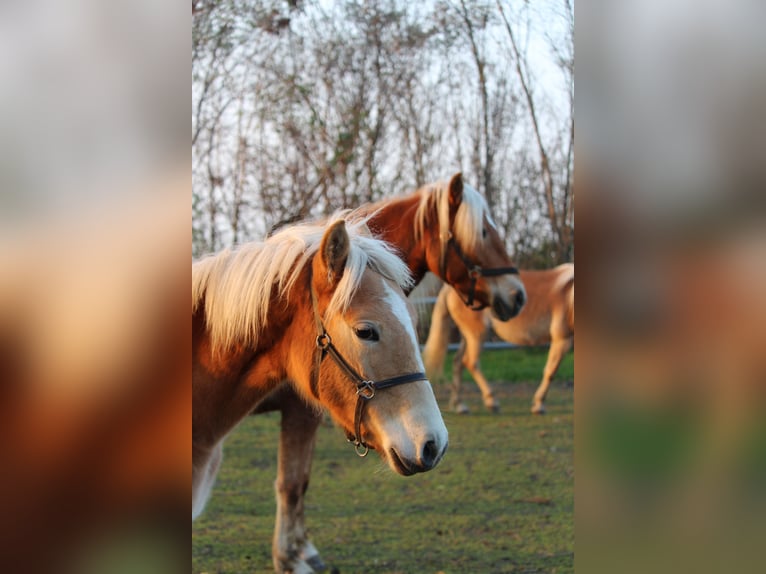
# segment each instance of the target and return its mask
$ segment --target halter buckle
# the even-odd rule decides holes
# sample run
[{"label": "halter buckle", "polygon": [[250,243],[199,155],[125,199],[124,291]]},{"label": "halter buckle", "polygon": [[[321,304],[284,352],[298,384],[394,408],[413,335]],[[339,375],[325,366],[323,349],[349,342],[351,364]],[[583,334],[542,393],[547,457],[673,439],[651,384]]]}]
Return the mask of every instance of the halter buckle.
[{"label": "halter buckle", "polygon": [[357,394],[359,398],[365,400],[369,400],[373,398],[375,394],[375,387],[373,381],[366,380],[361,382],[357,388]]},{"label": "halter buckle", "polygon": [[316,338],[316,344],[319,349],[323,350],[327,349],[332,342],[332,340],[329,334],[325,332],[326,333],[319,334]]},{"label": "halter buckle", "polygon": [[468,276],[472,279],[476,280],[480,278],[482,274],[482,270],[480,266],[475,266],[468,270]]}]

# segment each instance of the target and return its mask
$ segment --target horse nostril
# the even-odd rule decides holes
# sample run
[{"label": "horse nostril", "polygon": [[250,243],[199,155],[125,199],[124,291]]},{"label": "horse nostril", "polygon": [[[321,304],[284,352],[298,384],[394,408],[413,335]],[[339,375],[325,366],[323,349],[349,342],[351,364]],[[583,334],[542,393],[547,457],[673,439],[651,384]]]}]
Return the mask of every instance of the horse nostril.
[{"label": "horse nostril", "polygon": [[526,299],[524,291],[518,290],[515,296],[515,301],[517,312],[521,310],[521,308],[525,305],[526,301]]},{"label": "horse nostril", "polygon": [[428,469],[432,468],[434,465],[438,456],[438,449],[436,444],[434,440],[429,440],[424,446],[422,451],[421,462],[422,466]]}]

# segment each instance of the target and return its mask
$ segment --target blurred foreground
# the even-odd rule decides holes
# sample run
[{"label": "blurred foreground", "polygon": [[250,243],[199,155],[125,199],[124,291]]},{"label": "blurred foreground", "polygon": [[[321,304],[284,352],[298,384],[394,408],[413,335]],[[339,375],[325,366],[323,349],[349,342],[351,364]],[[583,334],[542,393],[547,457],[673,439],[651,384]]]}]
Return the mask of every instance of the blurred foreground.
[{"label": "blurred foreground", "polygon": [[180,189],[185,200],[189,180],[184,173],[183,180],[162,184],[133,198],[121,198],[110,211],[100,210],[71,222],[60,222],[41,228],[30,228],[12,242],[6,237],[2,247],[2,268],[13,271],[0,276],[0,447],[6,462],[0,466],[0,562],[20,560],[18,572],[65,572],[60,554],[81,551],[80,544],[97,535],[109,537],[108,526],[125,527],[125,521],[159,520],[160,527],[179,519],[188,504],[189,490],[191,401],[188,314],[188,221],[176,217]]},{"label": "blurred foreground", "polygon": [[0,270],[0,521],[0,568],[5,572],[171,572],[187,563],[189,481],[191,408],[189,378],[188,280],[189,276],[188,44],[188,12],[142,1],[33,1],[3,3],[0,9]]},{"label": "blurred foreground", "polygon": [[763,207],[766,176],[766,87],[763,64],[766,39],[753,23],[763,21],[764,6],[740,2],[602,3],[578,3],[578,118],[577,177],[581,200],[578,206],[578,317],[581,328],[576,349],[577,409],[576,489],[577,569],[586,572],[761,572],[762,541],[766,532],[766,418],[763,411],[766,394],[766,230]]}]

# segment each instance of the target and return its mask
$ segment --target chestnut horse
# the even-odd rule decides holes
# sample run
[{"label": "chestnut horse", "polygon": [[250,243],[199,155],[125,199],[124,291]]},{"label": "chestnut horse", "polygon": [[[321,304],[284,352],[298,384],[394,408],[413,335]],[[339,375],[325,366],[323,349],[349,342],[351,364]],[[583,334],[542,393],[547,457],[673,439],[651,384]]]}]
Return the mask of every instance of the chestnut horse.
[{"label": "chestnut horse", "polygon": [[434,469],[447,448],[447,432],[431,387],[424,375],[411,311],[402,289],[412,284],[408,269],[386,244],[361,232],[362,224],[347,226],[344,219],[337,219],[328,226],[304,225],[284,229],[261,244],[250,244],[203,259],[192,266],[192,519],[200,514],[208,498],[221,461],[222,443],[228,433],[270,392],[282,384],[289,384],[308,404],[325,407],[362,454],[373,448],[398,474],[407,475]]},{"label": "chestnut horse", "polygon": [[[497,319],[506,320],[516,315],[525,303],[524,288],[493,222],[484,198],[474,189],[463,183],[462,175],[458,172],[447,182],[429,184],[406,196],[390,198],[358,209],[348,217],[364,219],[374,235],[394,246],[412,274],[414,285],[404,288],[407,293],[430,271],[457,289],[464,303],[476,309],[488,308]],[[276,410],[282,413],[276,488],[277,511],[273,549],[274,566],[277,572],[315,572],[325,568],[318,551],[307,536],[304,517],[304,498],[308,485],[317,428],[322,419],[321,414],[307,405],[288,385],[280,388],[257,406],[255,414]]]},{"label": "chestnut horse", "polygon": [[568,263],[549,270],[535,271],[521,271],[520,275],[528,295],[528,302],[516,318],[507,322],[500,322],[486,312],[476,312],[466,308],[461,302],[461,296],[448,286],[442,287],[433,310],[431,326],[423,354],[427,372],[432,377],[437,377],[441,373],[447,348],[451,316],[462,335],[461,343],[455,355],[453,365],[453,381],[450,405],[456,412],[465,413],[469,410],[460,398],[462,367],[466,367],[480,388],[485,406],[491,410],[498,410],[499,404],[493,395],[491,387],[481,371],[479,361],[483,341],[490,324],[499,337],[508,342],[520,345],[551,345],[541,382],[535,394],[531,411],[537,415],[545,412],[544,402],[551,379],[557,370],[564,355],[574,344],[574,264]]}]

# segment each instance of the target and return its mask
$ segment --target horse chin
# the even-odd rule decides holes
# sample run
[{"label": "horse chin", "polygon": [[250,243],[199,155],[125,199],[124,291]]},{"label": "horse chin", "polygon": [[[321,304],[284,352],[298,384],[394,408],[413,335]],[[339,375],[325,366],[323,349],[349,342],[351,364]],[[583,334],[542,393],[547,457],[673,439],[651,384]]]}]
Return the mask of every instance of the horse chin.
[{"label": "horse chin", "polygon": [[389,465],[394,471],[403,476],[410,476],[419,471],[406,464],[400,457],[394,448],[388,450],[388,459]]},{"label": "horse chin", "polygon": [[501,321],[507,321],[517,316],[525,305],[526,301],[526,296],[522,289],[514,294],[512,300],[508,300],[504,297],[494,296],[492,302],[491,307],[491,311],[494,317]]},{"label": "horse chin", "polygon": [[425,447],[420,459],[410,459],[400,454],[396,449],[392,447],[387,450],[387,461],[390,467],[397,473],[403,476],[410,476],[419,473],[427,472],[437,466],[446,450],[446,445],[439,451],[434,441],[429,441]]},{"label": "horse chin", "polygon": [[491,312],[494,317],[501,321],[507,321],[509,320],[518,314],[519,309],[516,308],[510,305],[504,299],[497,297],[493,299],[491,307]]}]

